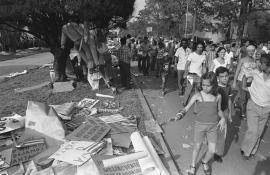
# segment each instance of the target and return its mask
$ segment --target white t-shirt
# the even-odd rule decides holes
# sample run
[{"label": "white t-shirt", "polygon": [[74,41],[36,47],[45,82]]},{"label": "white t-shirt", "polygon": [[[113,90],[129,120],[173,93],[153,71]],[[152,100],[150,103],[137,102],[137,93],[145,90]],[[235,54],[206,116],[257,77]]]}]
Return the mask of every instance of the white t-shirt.
[{"label": "white t-shirt", "polygon": [[253,79],[251,85],[248,89],[250,93],[251,99],[258,105],[264,107],[270,107],[270,79],[269,79],[265,81],[263,77],[263,73],[258,71],[257,69],[254,70],[247,73],[246,74],[247,77],[252,77]]},{"label": "white t-shirt", "polygon": [[181,48],[178,48],[175,54],[176,55],[174,56],[178,58],[177,69],[178,70],[185,70],[185,68],[186,62],[188,57],[191,52],[192,51],[188,48],[187,47],[185,51],[183,48],[184,47],[179,47]]},{"label": "white t-shirt", "polygon": [[269,52],[268,48],[265,46],[263,46],[262,50],[265,51],[266,54],[270,53]]},{"label": "white t-shirt", "polygon": [[188,59],[187,60],[191,62],[189,68],[189,72],[191,73],[195,73],[199,76],[201,77],[202,75],[202,64],[205,63],[206,59],[206,56],[204,55],[199,55],[195,52],[192,52],[188,57]]},{"label": "white t-shirt", "polygon": [[225,57],[225,62],[230,65],[231,65],[231,60],[233,57],[234,56],[232,51],[231,50],[228,54],[226,51],[225,55],[224,59]]},{"label": "white t-shirt", "polygon": [[227,68],[227,65],[229,65],[228,62],[227,63],[225,59],[224,64],[222,64],[216,59],[213,60],[214,67],[212,71],[215,72],[218,67],[223,67]]}]

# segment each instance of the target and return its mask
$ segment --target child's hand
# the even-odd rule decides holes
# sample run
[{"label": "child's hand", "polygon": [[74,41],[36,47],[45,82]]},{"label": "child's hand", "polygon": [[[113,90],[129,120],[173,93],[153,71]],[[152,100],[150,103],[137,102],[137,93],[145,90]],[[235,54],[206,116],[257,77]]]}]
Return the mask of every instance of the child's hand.
[{"label": "child's hand", "polygon": [[182,119],[186,112],[184,111],[186,110],[182,110],[177,113],[175,119],[174,117],[174,121]]},{"label": "child's hand", "polygon": [[218,128],[219,126],[221,131],[226,130],[227,127],[226,124],[227,126],[225,118],[221,118],[221,119],[218,124]]},{"label": "child's hand", "polygon": [[232,117],[231,112],[228,117],[229,122],[232,123]]}]

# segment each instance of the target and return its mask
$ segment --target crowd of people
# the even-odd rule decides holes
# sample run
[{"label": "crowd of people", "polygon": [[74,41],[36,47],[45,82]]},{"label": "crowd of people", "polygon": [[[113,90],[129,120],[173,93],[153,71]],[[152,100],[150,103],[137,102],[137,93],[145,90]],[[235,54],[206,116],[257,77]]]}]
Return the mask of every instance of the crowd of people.
[{"label": "crowd of people", "polygon": [[[194,105],[194,112],[196,116],[194,128],[194,146],[191,165],[188,173],[191,175],[196,173],[197,160],[203,141],[207,140],[208,149],[202,161],[203,170],[207,175],[211,174],[211,168],[208,162],[212,159],[218,162],[222,162],[227,131],[227,124],[233,122],[232,111],[232,107],[239,108],[241,119],[246,120],[248,128],[245,134],[240,150],[243,159],[247,160],[253,157],[258,149],[262,134],[269,116],[270,110],[270,42],[257,44],[248,40],[242,43],[237,41],[233,42],[220,43],[206,42],[191,42],[187,39],[183,39],[179,42],[175,41],[171,41],[167,42],[161,39],[150,39],[146,37],[142,39],[134,39],[129,36],[121,39],[121,44],[125,46],[121,52],[123,54],[129,52],[129,58],[134,59],[138,61],[138,69],[143,75],[148,76],[150,71],[153,72],[152,76],[161,77],[162,82],[161,89],[163,95],[165,95],[166,83],[169,74],[177,78],[178,90],[183,102],[183,106],[177,114],[174,120],[178,120],[185,116],[188,110]],[[130,75],[126,71],[122,71],[122,76]],[[125,65],[121,66],[130,69],[130,65]],[[233,90],[238,91],[237,95],[233,94]],[[120,60],[126,56],[120,56]]]},{"label": "crowd of people", "polygon": [[[232,107],[240,109],[240,118],[247,121],[248,128],[245,134],[240,150],[243,159],[247,160],[254,156],[259,146],[260,140],[270,113],[270,41],[267,43],[257,43],[247,40],[242,43],[240,41],[215,43],[211,42],[192,42],[185,38],[180,41],[166,40],[161,38],[151,39],[147,37],[141,38],[134,38],[128,35],[120,39],[121,46],[115,49],[108,49],[105,39],[97,43],[97,47],[98,55],[102,56],[105,64],[105,75],[108,81],[112,81],[112,59],[110,54],[115,55],[118,59],[120,69],[121,85],[127,89],[131,89],[131,60],[136,60],[138,63],[138,69],[141,74],[145,76],[154,76],[161,79],[161,91],[162,95],[166,95],[166,83],[169,75],[176,77],[175,82],[178,86],[179,95],[182,99],[182,105],[174,120],[178,120],[185,116],[188,111],[194,104],[194,112],[196,116],[194,128],[194,146],[191,165],[188,173],[191,175],[196,173],[197,160],[203,141],[207,140],[208,149],[202,160],[202,164],[205,174],[211,174],[211,168],[208,162],[212,159],[218,162],[222,162],[227,132],[227,124],[233,122],[232,111]],[[233,90],[239,92],[234,95]]]}]

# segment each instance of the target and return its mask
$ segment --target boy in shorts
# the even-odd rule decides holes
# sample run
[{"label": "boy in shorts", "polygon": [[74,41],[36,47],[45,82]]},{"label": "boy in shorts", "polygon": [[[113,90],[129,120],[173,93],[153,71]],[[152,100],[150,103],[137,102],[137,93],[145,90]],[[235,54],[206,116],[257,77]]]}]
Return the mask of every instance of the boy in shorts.
[{"label": "boy in shorts", "polygon": [[[227,68],[223,67],[218,67],[215,72],[218,80],[218,86],[217,90],[218,94],[220,94],[222,98],[221,103],[221,109],[225,118],[226,119],[230,121],[228,122],[232,122],[232,102],[231,98],[232,94],[232,89],[228,82],[229,78],[229,71]],[[222,162],[222,158],[224,154],[224,150],[226,137],[226,133],[221,131],[222,130],[218,130],[218,136],[217,140],[216,151],[214,155],[214,160],[221,163]]]}]

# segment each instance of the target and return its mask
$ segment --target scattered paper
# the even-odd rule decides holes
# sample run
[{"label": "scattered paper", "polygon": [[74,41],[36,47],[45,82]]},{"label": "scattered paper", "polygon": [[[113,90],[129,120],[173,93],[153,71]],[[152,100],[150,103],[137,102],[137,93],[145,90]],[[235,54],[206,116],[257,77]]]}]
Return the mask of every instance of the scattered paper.
[{"label": "scattered paper", "polygon": [[126,155],[114,157],[109,159],[106,159],[102,161],[105,168],[121,165],[121,164],[133,161],[147,157],[149,155],[145,152],[134,152],[136,153],[131,153]]},{"label": "scattered paper", "polygon": [[110,98],[114,98],[114,96],[101,94],[100,93],[96,93],[96,96],[99,97]]},{"label": "scattered paper", "polygon": [[77,107],[82,108],[86,108],[90,109],[94,107],[99,101],[100,100],[95,99],[85,98],[84,99],[80,101],[77,105]]},{"label": "scattered paper", "polygon": [[25,171],[26,169],[25,175],[31,175],[32,172],[34,172],[38,171],[36,164],[35,165],[34,161],[30,160],[32,161],[25,163],[24,167],[25,165]]},{"label": "scattered paper", "polygon": [[145,125],[146,131],[150,133],[161,133],[163,132],[159,125],[154,119],[151,119],[147,121],[144,121]]},{"label": "scattered paper", "polygon": [[64,92],[69,92],[74,90],[75,89],[73,85],[73,81],[68,81],[70,82],[55,82],[53,85],[53,91],[52,91],[53,93]]},{"label": "scattered paper", "polygon": [[30,174],[32,175],[55,175],[53,171],[52,167],[50,167],[45,169],[44,169],[40,171],[37,171]]},{"label": "scattered paper", "polygon": [[139,132],[134,132],[131,134],[131,138],[132,142],[135,152],[144,151],[142,152],[147,152],[148,156],[146,158],[140,159],[138,160],[143,174],[148,174],[146,173],[152,174],[169,175],[169,173],[168,171],[163,164],[160,159],[149,139],[147,136],[142,137]]},{"label": "scattered paper", "polygon": [[23,117],[17,114],[14,114],[14,115],[6,117],[2,117],[0,120],[0,129],[1,127],[0,134],[1,134],[15,130],[21,128],[23,128],[25,124],[25,117]]},{"label": "scattered paper", "polygon": [[98,118],[100,119],[106,123],[112,123],[116,122],[127,121],[127,118],[124,117],[120,114],[113,114],[115,115],[106,116],[102,116]]},{"label": "scattered paper", "polygon": [[103,150],[100,150],[102,151],[98,154],[103,155],[113,155],[113,150],[112,139],[110,138],[105,138],[104,140],[106,141],[106,145]]},{"label": "scattered paper", "polygon": [[0,153],[0,170],[6,168],[10,167],[11,161],[12,152],[12,148],[7,148],[9,149],[2,150]]},{"label": "scattered paper", "polygon": [[55,175],[76,175],[77,173],[77,166],[66,163],[64,162],[56,161],[54,162],[59,162],[58,164],[52,165],[53,170]]},{"label": "scattered paper", "polygon": [[51,107],[46,104],[37,102],[29,101],[28,100],[28,104],[26,112],[25,127],[30,130],[35,131],[39,133],[41,137],[45,137],[46,141],[48,145],[55,145],[54,142],[56,141],[50,141],[53,139],[60,141],[63,141],[65,137],[65,131],[61,122],[55,110]]},{"label": "scattered paper", "polygon": [[94,142],[78,141],[68,141],[70,142],[65,142],[65,143],[61,145],[60,149],[51,156],[49,157],[51,158],[69,163],[75,165],[81,165],[91,158],[91,154],[92,154],[97,145],[98,144]]},{"label": "scattered paper", "polygon": [[118,134],[115,134],[111,135],[113,145],[116,146],[124,147],[125,148],[129,148],[131,143],[131,141],[130,137],[131,133],[122,133]]},{"label": "scattered paper", "polygon": [[20,162],[24,162],[28,161],[34,156],[42,152],[47,148],[45,143],[42,143],[38,144],[26,147],[20,148],[13,148],[12,152],[11,165],[11,166],[19,164]]},{"label": "scattered paper", "polygon": [[82,124],[76,129],[73,132],[66,136],[66,139],[76,141],[91,141],[98,142],[109,132],[111,128],[105,123],[101,120],[100,119],[91,117],[92,118],[88,118],[87,122]]},{"label": "scattered paper", "polygon": [[112,156],[101,156],[97,155],[93,157],[93,159],[95,163],[98,168],[100,174],[105,175],[142,175],[142,172],[139,164],[137,160],[125,163],[120,165],[107,168],[104,168],[102,161],[103,160],[108,159],[114,157]]},{"label": "scattered paper", "polygon": [[73,110],[75,106],[75,103],[71,102],[72,103],[66,103],[58,105],[51,105],[49,106],[53,107],[58,114],[67,115],[69,115]]},{"label": "scattered paper", "polygon": [[18,88],[14,89],[16,91],[14,92],[21,93],[27,91],[38,89],[48,85],[48,84],[51,82],[47,81],[45,82],[44,82],[40,84],[29,87],[22,88]]},{"label": "scattered paper", "polygon": [[192,146],[188,144],[182,144],[182,147],[185,148],[190,148]]},{"label": "scattered paper", "polygon": [[24,72],[19,72],[11,73],[8,75],[4,77],[6,77],[10,78],[15,77],[19,75],[22,75],[27,73],[27,70],[22,71]]}]

